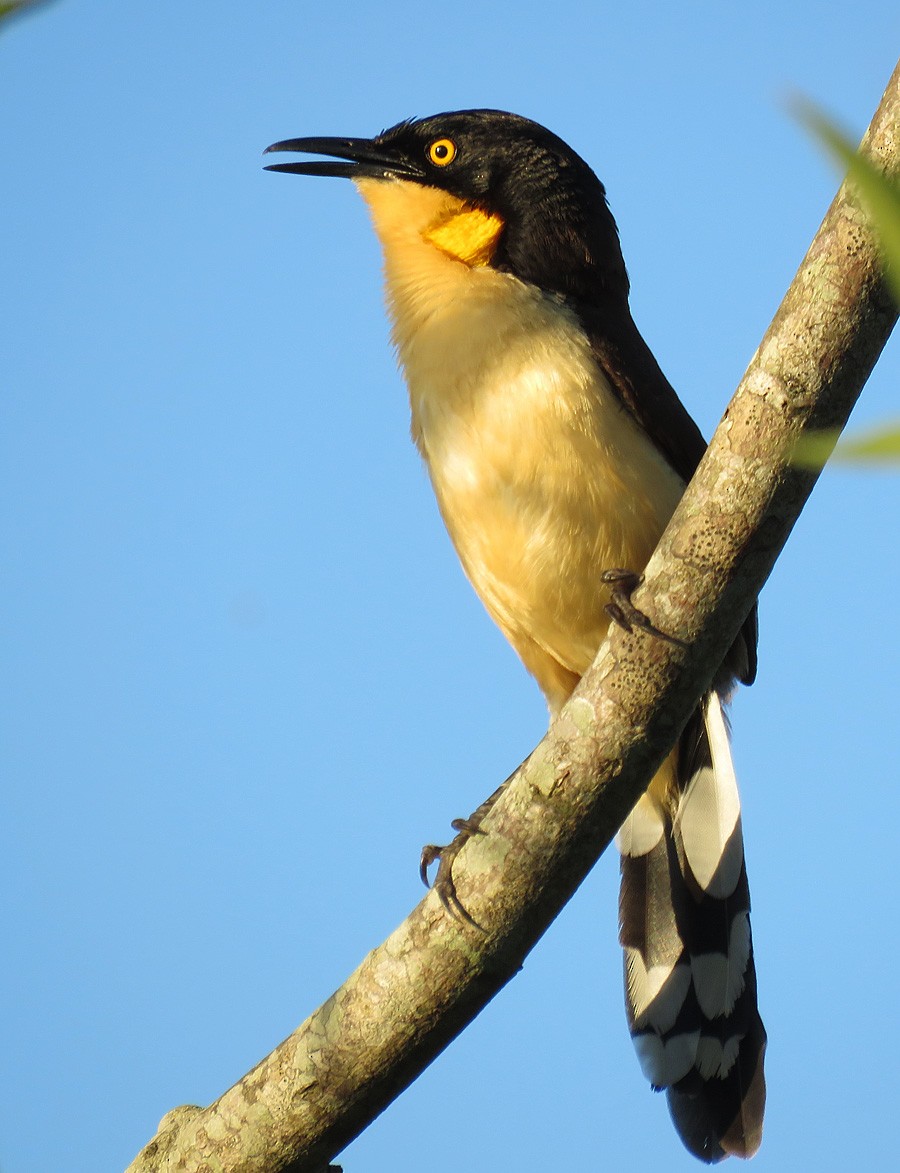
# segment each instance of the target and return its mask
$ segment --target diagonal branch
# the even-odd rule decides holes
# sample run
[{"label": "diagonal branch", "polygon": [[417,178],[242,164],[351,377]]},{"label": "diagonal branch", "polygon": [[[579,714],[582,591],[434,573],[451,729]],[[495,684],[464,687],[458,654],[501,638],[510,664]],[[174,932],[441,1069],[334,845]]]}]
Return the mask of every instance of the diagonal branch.
[{"label": "diagonal branch", "polygon": [[[524,958],[587,874],[679,735],[758,595],[817,477],[790,463],[789,453],[804,430],[843,426],[898,316],[884,283],[876,246],[852,192],[845,184],[837,195],[647,570],[646,583],[636,599],[660,627],[686,641],[687,649],[616,629],[544,740],[519,770],[483,824],[488,834],[473,837],[456,860],[454,873],[460,898],[484,931],[447,917],[433,892],[306,1022],[244,1078],[207,1109],[184,1107],[166,1115],[154,1140],[136,1158],[127,1173],[317,1173],[406,1087],[519,969]],[[900,175],[900,71],[897,67],[862,145],[884,171]]]}]

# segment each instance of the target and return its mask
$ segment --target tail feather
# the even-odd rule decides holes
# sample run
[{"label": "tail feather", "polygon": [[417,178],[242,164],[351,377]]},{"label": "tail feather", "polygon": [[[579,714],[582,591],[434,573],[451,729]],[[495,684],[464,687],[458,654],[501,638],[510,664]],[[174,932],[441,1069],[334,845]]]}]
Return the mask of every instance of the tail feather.
[{"label": "tail feather", "polygon": [[689,868],[698,889],[709,897],[726,898],[736,889],[743,866],[743,850],[740,819],[740,801],[722,706],[717,695],[713,692],[706,702],[703,724],[704,736],[696,737],[691,760],[686,763],[688,781],[679,801],[674,826],[685,860],[685,874]]},{"label": "tail feather", "polygon": [[643,1071],[655,1089],[666,1088],[673,1120],[688,1150],[710,1164],[730,1154],[748,1157],[759,1148],[765,1099],[763,1068],[765,1033],[758,1011],[749,916],[750,904],[741,833],[740,804],[720,697],[711,693],[680,746],[677,770],[672,759],[630,816],[617,840],[623,857],[620,902],[620,938],[625,954],[626,1002],[629,1025]]}]

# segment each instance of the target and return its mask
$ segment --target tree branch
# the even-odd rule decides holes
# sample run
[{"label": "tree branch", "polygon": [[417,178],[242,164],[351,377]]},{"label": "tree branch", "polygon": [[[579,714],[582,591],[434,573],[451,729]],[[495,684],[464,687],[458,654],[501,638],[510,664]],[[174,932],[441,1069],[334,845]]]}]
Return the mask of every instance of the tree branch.
[{"label": "tree branch", "polygon": [[[661,628],[686,640],[687,648],[615,629],[563,712],[488,815],[484,834],[473,837],[456,860],[454,872],[460,899],[484,931],[448,917],[432,892],[319,1009],[259,1065],[207,1109],[181,1107],[165,1117],[154,1140],[136,1158],[127,1173],[321,1173],[326,1164],[391,1102],[518,971],[524,958],[585,877],[675,742],[750,610],[817,477],[789,462],[791,449],[805,429],[842,428],[898,316],[884,282],[875,243],[851,190],[841,187],[656,552],[636,600]],[[864,150],[886,173],[900,174],[900,71],[897,67],[862,145]]]}]

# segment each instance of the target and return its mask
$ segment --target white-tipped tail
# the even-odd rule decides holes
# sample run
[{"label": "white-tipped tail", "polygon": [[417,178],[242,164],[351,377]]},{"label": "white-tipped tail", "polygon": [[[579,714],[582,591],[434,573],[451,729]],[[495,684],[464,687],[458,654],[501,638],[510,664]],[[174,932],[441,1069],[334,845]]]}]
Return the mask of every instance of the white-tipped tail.
[{"label": "white-tipped tail", "polygon": [[750,1157],[760,1145],[765,1097],[763,1064],[766,1036],[756,1005],[756,984],[749,916],[750,902],[743,852],[739,798],[722,704],[716,692],[709,694],[678,748],[677,784],[655,782],[640,801],[618,836],[622,871],[620,898],[620,939],[625,952],[625,978],[628,1019],[641,1067],[654,1088],[666,1088],[672,1117],[686,1147],[700,1159],[712,1163],[730,1155]]}]

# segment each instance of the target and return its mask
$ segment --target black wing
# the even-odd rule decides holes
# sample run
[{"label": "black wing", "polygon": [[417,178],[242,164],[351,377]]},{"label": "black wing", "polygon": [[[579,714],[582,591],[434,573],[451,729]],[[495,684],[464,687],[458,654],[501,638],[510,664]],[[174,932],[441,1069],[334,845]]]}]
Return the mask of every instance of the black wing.
[{"label": "black wing", "polygon": [[589,338],[595,358],[614,392],[671,465],[687,484],[708,447],[701,432],[665,376],[632,319],[627,302],[611,299],[597,307],[572,306]]}]

